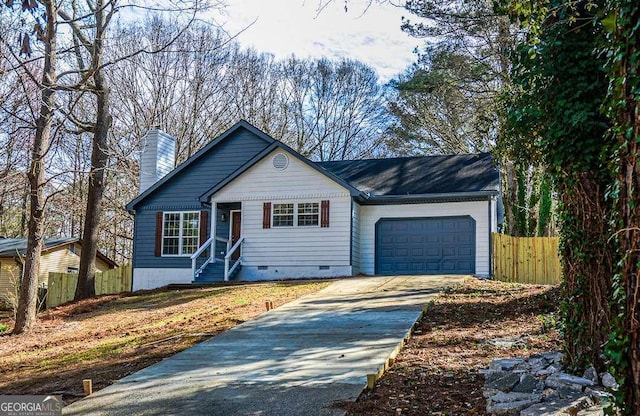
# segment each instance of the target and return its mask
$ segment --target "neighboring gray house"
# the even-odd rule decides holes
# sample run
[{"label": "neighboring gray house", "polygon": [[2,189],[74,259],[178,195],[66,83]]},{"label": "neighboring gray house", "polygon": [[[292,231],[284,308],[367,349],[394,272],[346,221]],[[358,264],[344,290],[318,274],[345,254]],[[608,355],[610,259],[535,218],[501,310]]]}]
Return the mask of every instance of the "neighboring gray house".
[{"label": "neighboring gray house", "polygon": [[149,289],[173,283],[210,282],[232,278],[246,280],[312,277],[347,276],[359,274],[468,274],[488,276],[490,272],[490,233],[498,229],[499,174],[489,154],[436,156],[329,162],[313,162],[242,120],[173,170],[173,139],[158,130],[150,130],[141,160],[141,194],[126,207],[135,214],[133,266],[133,289]]}]

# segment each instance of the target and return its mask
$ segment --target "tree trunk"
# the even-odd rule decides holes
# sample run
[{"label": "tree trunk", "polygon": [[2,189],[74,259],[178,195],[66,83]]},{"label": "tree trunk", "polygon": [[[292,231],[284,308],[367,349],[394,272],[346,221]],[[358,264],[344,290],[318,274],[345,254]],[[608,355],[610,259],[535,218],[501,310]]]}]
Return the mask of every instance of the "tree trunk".
[{"label": "tree trunk", "polygon": [[631,111],[629,115],[636,113],[634,122],[630,120],[634,128],[635,134],[633,139],[628,141],[626,150],[622,154],[619,181],[620,185],[620,207],[622,231],[620,235],[623,262],[621,274],[626,296],[626,310],[624,322],[624,329],[628,339],[628,360],[630,364],[625,375],[625,402],[632,407],[632,414],[640,415],[640,280],[640,168],[640,147],[636,138],[639,137],[640,122],[639,105],[635,103],[636,111]]},{"label": "tree trunk", "polygon": [[[628,361],[629,365],[624,372],[625,380],[624,391],[625,403],[631,407],[631,414],[640,415],[640,143],[640,101],[628,90],[626,99],[627,105],[620,124],[628,128],[627,133],[619,138],[623,145],[620,154],[620,161],[618,181],[620,187],[618,208],[620,229],[619,233],[621,253],[623,257],[621,276],[622,284],[625,291],[626,301],[623,325],[624,329],[624,334],[628,339]],[[640,50],[640,43],[630,47],[630,52]],[[638,70],[627,63],[629,70]]]},{"label": "tree trunk", "polygon": [[28,175],[30,190],[29,198],[30,204],[30,215],[28,223],[28,239],[23,273],[20,288],[18,306],[13,334],[20,334],[30,329],[36,322],[37,293],[41,254],[43,244],[45,199],[44,190],[46,182],[45,173],[45,156],[48,151],[55,104],[56,64],[56,1],[43,2],[46,10],[45,14],[47,19],[45,49],[41,90],[41,104],[40,111],[36,124],[36,130]]},{"label": "tree trunk", "polygon": [[97,111],[94,131],[86,210],[78,279],[75,296],[75,300],[95,296],[95,263],[102,211],[102,203],[105,187],[105,172],[108,162],[107,148],[108,144],[108,134],[112,121],[109,105],[109,89],[102,69],[104,32],[106,28],[102,2],[97,2],[95,10],[97,32],[95,37],[92,60],[94,71],[95,92],[97,101]]},{"label": "tree trunk", "polygon": [[605,190],[608,182],[603,183],[590,172],[575,172],[557,185],[562,199],[561,220],[564,224],[561,240],[561,249],[563,261],[563,297],[569,305],[566,309],[565,324],[565,360],[570,368],[577,370],[583,370],[592,365],[600,372],[608,370],[603,358],[603,349],[609,338],[611,326],[611,289],[615,260],[612,255],[615,251],[610,236],[609,214],[612,208],[605,198]]},{"label": "tree trunk", "polygon": [[505,163],[503,182],[503,193],[504,197],[503,201],[504,205],[505,220],[504,229],[506,234],[514,236],[517,236],[516,218],[517,218],[515,214],[517,205],[517,191],[516,170],[513,162],[507,159]]},{"label": "tree trunk", "polygon": [[621,395],[624,399],[627,414],[640,415],[640,94],[637,88],[640,81],[640,29],[637,24],[640,19],[640,7],[636,1],[626,0],[614,4],[617,25],[614,39],[610,50],[616,53],[611,69],[610,77],[613,88],[611,103],[616,107],[614,114],[620,147],[617,182],[619,188],[618,192],[617,217],[619,249],[622,257],[619,283],[619,287],[624,290],[624,300],[620,297],[614,298],[621,320],[622,328],[617,328],[616,338],[624,341],[612,354],[615,360],[617,354],[624,354],[623,360],[616,360],[617,379],[624,378]]}]

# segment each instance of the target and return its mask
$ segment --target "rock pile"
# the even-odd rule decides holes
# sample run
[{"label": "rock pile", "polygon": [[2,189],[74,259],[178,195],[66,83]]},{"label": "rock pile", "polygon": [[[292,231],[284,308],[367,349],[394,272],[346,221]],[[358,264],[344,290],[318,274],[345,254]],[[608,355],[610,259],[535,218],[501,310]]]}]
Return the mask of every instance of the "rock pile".
[{"label": "rock pile", "polygon": [[589,416],[604,415],[603,407],[610,396],[605,390],[617,388],[614,378],[608,373],[597,374],[594,368],[589,368],[581,378],[565,373],[561,364],[563,356],[561,352],[549,352],[530,356],[528,359],[521,358],[499,359],[493,361],[488,369],[481,371],[485,376],[484,395],[487,400],[487,411],[488,415],[523,416],[551,416],[570,415]]}]

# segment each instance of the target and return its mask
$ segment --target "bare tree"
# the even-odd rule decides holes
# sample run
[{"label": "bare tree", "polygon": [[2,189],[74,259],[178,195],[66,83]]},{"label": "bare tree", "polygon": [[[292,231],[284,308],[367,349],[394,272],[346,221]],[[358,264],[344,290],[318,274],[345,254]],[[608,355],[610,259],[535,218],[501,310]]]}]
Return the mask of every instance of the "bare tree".
[{"label": "bare tree", "polygon": [[[21,283],[18,307],[13,334],[19,334],[28,330],[35,324],[36,318],[37,290],[41,253],[44,235],[45,190],[46,182],[45,170],[46,162],[45,158],[49,150],[51,133],[55,109],[55,91],[57,80],[56,66],[57,52],[57,39],[56,35],[57,19],[57,2],[42,0],[43,14],[35,13],[40,8],[36,2],[22,2],[23,11],[19,21],[24,22],[28,17],[36,31],[38,39],[43,47],[41,54],[41,79],[38,81],[34,74],[28,70],[34,46],[26,30],[18,28],[20,44],[19,52],[15,52],[14,45],[5,37],[1,39],[3,46],[11,56],[15,67],[25,70],[33,82],[38,85],[40,100],[39,112],[36,118],[34,139],[31,148],[30,166],[27,175],[29,183],[29,211],[27,248],[24,257],[25,261]],[[26,61],[19,56],[26,56]],[[6,4],[11,7],[12,1]]]},{"label": "bare tree", "polygon": [[282,138],[304,155],[319,160],[330,160],[369,157],[375,156],[382,149],[384,136],[389,126],[389,119],[386,110],[386,97],[374,71],[363,63],[351,60],[332,62],[326,59],[311,61],[300,61],[293,58],[284,64],[285,72],[285,82],[288,86],[290,101],[285,104],[290,114],[292,130]]},{"label": "bare tree", "polygon": [[[75,118],[71,112],[67,115],[79,129],[93,133],[93,140],[86,209],[83,232],[83,249],[81,253],[78,280],[75,296],[76,300],[95,295],[95,261],[100,230],[103,197],[106,185],[106,171],[109,160],[109,133],[112,121],[110,102],[110,85],[105,73],[105,68],[114,63],[105,61],[107,33],[115,13],[123,7],[131,7],[135,4],[122,4],[117,0],[86,0],[84,8],[77,7],[78,3],[72,2],[73,13],[60,9],[59,16],[68,24],[72,31],[78,65],[78,70],[69,72],[79,75],[80,80],[68,89],[81,90],[88,89],[95,97],[95,118],[89,122]],[[157,49],[139,48],[127,55],[115,58],[115,62],[144,53],[157,53],[172,44],[194,21],[197,15],[207,3],[195,0],[181,2],[176,9],[165,9],[174,12],[188,11],[190,16],[184,23],[184,28]]]}]

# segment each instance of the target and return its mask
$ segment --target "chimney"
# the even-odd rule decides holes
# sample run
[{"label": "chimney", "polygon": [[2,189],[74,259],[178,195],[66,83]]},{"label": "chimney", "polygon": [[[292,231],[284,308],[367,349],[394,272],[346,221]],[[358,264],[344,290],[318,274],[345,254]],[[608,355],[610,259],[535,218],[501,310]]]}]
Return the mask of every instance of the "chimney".
[{"label": "chimney", "polygon": [[149,130],[146,135],[142,138],[142,151],[140,159],[140,168],[139,195],[146,190],[167,174],[174,169],[175,159],[175,139],[156,126]]}]

